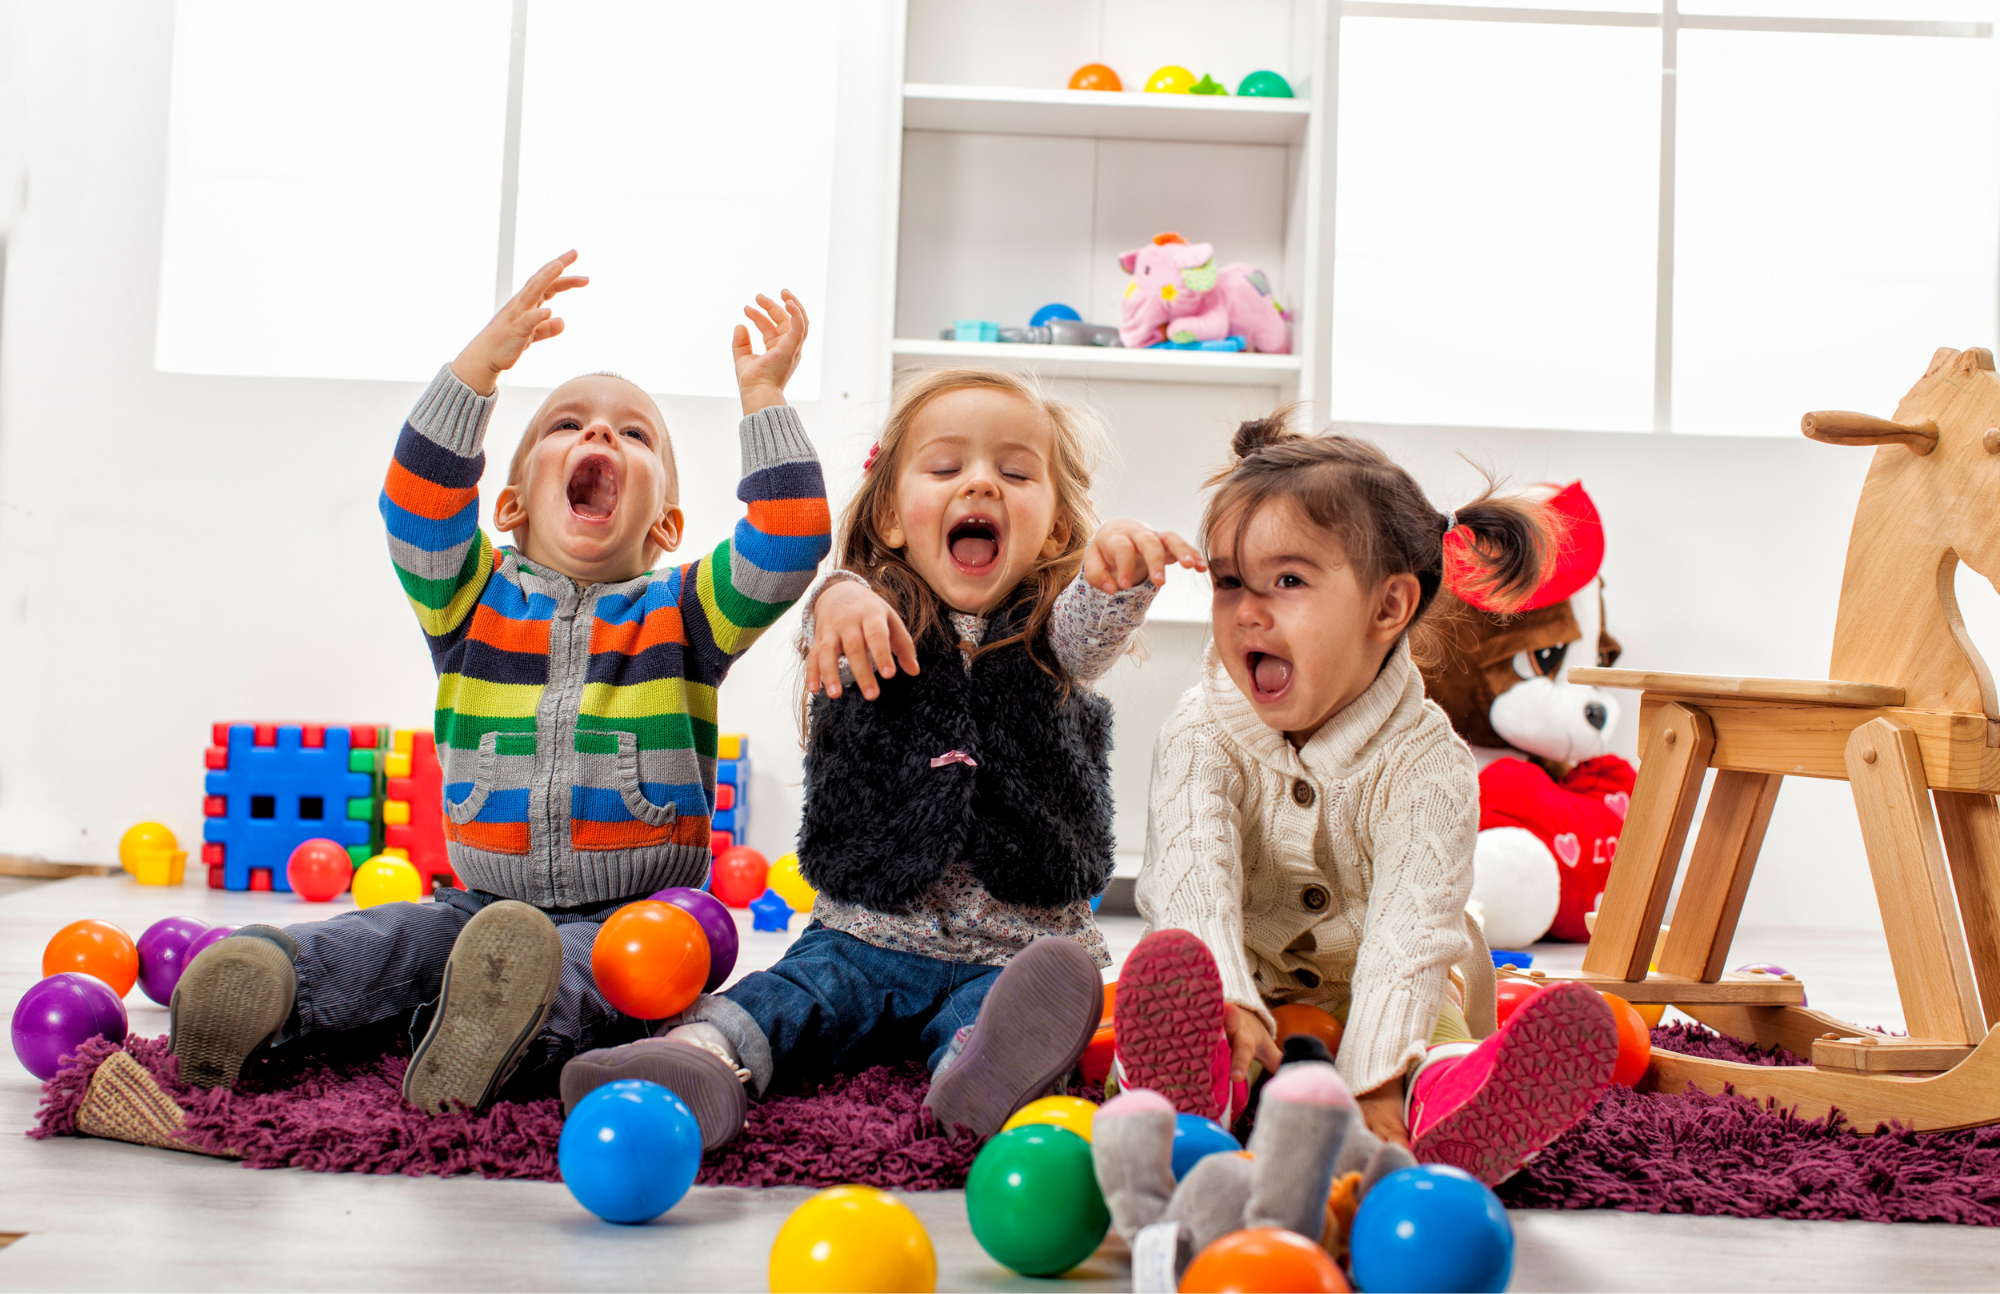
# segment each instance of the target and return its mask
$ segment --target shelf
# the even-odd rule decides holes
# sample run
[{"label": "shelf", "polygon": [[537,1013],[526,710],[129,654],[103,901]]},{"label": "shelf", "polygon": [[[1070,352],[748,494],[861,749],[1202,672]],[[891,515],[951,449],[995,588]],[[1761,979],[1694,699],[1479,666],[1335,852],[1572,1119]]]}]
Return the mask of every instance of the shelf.
[{"label": "shelf", "polygon": [[1169,571],[1167,581],[1148,608],[1146,623],[1200,626],[1208,626],[1212,612],[1212,586],[1207,575],[1177,567]]},{"label": "shelf", "polygon": [[1304,142],[1311,113],[1310,100],[974,86],[910,83],[904,87],[904,127],[908,129],[954,132],[1264,144],[1298,144]]},{"label": "shelf", "polygon": [[955,363],[996,366],[1056,378],[1285,387],[1296,383],[1301,363],[1297,356],[1160,349],[1127,350],[1120,348],[973,342],[896,338],[892,344],[895,369],[905,369]]}]

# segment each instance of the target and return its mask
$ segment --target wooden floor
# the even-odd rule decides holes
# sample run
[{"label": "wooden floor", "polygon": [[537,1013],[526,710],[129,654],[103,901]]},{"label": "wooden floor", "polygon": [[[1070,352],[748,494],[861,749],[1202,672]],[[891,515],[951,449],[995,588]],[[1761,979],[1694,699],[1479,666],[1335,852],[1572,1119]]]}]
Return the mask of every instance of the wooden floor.
[{"label": "wooden floor", "polygon": [[[771,1239],[804,1190],[696,1189],[667,1216],[643,1228],[610,1227],[583,1212],[559,1184],[394,1178],[248,1170],[224,1161],[87,1139],[28,1140],[40,1086],[9,1057],[0,1057],[0,1289],[759,1289]],[[2000,1229],[1856,1223],[1804,1223],[1604,1213],[1516,1212],[1516,1290],[1693,1290],[1988,1289],[2000,1271]],[[87,915],[116,921],[135,934],[160,915],[187,914],[217,923],[291,922],[331,913],[283,895],[148,889],[115,877],[73,879],[0,892],[0,1003],[10,1008],[38,975],[41,947],[58,926]],[[1880,937],[1769,930],[1742,934],[1733,961],[1778,961],[1806,979],[1813,1002],[1861,1023],[1901,1026]],[[927,1226],[940,1257],[939,1289],[1129,1289],[1125,1252],[1114,1236],[1089,1263],[1059,1283],[1017,1278],[987,1259],[970,1236],[959,1192],[904,1196]],[[788,938],[745,930],[742,971],[770,963]],[[135,990],[128,1002],[135,1033],[164,1033],[166,1015]],[[1135,918],[1109,917],[1104,923],[1115,956],[1122,957],[1140,933]],[[1576,965],[1581,948],[1540,948],[1541,965]]]}]

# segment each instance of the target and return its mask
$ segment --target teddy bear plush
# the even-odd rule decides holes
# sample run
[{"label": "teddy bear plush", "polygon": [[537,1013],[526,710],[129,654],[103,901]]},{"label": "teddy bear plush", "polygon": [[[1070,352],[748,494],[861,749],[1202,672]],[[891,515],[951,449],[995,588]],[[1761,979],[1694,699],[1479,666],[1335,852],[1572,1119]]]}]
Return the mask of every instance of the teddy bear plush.
[{"label": "teddy bear plush", "polygon": [[1556,561],[1525,606],[1508,615],[1482,604],[1468,582],[1463,531],[1446,537],[1446,581],[1420,661],[1427,690],[1480,760],[1481,811],[1472,894],[1493,948],[1519,948],[1542,938],[1582,942],[1589,937],[1584,917],[1597,906],[1609,874],[1635,779],[1634,768],[1608,748],[1619,717],[1617,700],[1606,692],[1567,682],[1571,648],[1582,638],[1572,600],[1596,593],[1599,630],[1595,663],[1609,667],[1621,650],[1604,628],[1600,569],[1605,548],[1601,517],[1579,481],[1553,493],[1544,506],[1559,538]]},{"label": "teddy bear plush", "polygon": [[1243,262],[1216,267],[1212,244],[1188,244],[1177,232],[1157,234],[1151,244],[1122,254],[1119,267],[1132,276],[1123,300],[1119,340],[1127,348],[1143,348],[1171,342],[1185,344],[1241,336],[1248,350],[1265,353],[1289,353],[1288,315],[1275,299],[1264,271]]}]

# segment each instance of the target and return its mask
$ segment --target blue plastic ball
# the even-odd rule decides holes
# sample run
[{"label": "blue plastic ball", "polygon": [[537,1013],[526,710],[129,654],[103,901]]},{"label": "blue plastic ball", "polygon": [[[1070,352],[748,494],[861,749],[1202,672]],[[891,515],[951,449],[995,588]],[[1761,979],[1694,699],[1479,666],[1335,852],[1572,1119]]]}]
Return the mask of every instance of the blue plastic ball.
[{"label": "blue plastic ball", "polygon": [[1172,1146],[1172,1172],[1177,1182],[1201,1159],[1211,1154],[1242,1150],[1241,1145],[1219,1122],[1193,1114],[1181,1113],[1176,1115],[1175,1130]]},{"label": "blue plastic ball", "polygon": [[565,1122],[557,1151],[562,1178],[579,1204],[606,1221],[623,1224],[643,1224],[672,1208],[685,1194],[699,1170],[703,1139],[695,1117],[676,1093],[648,1080],[624,1080],[600,1086],[578,1102]]},{"label": "blue plastic ball", "polygon": [[1030,319],[1030,326],[1039,327],[1053,320],[1080,321],[1082,316],[1073,308],[1059,303],[1051,303],[1039,308]]},{"label": "blue plastic ball", "polygon": [[1504,1291],[1511,1275],[1515,1239],[1503,1206],[1493,1192],[1462,1169],[1426,1163],[1398,1171],[1379,1181],[1363,1199],[1352,1224],[1350,1244],[1355,1285],[1363,1291],[1432,1291],[1477,1294]]}]

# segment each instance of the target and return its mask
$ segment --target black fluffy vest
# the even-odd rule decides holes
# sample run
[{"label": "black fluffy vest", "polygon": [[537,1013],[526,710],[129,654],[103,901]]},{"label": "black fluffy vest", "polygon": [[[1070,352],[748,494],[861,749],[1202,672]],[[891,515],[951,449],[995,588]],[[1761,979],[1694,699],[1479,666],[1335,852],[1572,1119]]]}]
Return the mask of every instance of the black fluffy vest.
[{"label": "black fluffy vest", "polygon": [[[820,695],[811,702],[799,858],[806,881],[835,898],[880,911],[901,911],[935,882],[954,859],[964,859],[986,891],[1004,902],[1046,907],[1096,895],[1110,879],[1114,849],[1108,767],[1111,719],[1108,701],[1079,687],[1068,690],[1035,663],[1023,642],[980,655],[966,668],[944,618],[917,644],[921,673],[882,680],[880,697],[872,702],[850,685],[837,700]],[[1005,638],[1033,606],[1024,598],[990,620],[985,641]],[[1042,660],[1054,660],[1044,630],[1035,643]],[[960,751],[974,763],[932,761]]]}]

